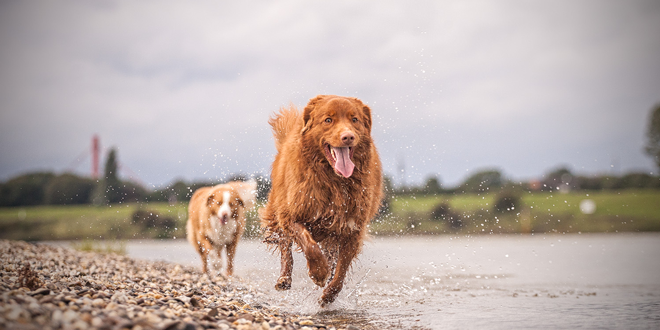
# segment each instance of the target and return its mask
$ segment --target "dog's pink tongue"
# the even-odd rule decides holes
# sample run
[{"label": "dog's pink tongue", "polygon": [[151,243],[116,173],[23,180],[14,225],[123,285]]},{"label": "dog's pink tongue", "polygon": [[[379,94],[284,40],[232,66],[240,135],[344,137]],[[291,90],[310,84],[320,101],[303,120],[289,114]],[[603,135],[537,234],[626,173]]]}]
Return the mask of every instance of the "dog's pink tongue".
[{"label": "dog's pink tongue", "polygon": [[335,165],[335,169],[343,176],[346,178],[350,177],[352,175],[354,168],[354,164],[350,158],[350,152],[349,147],[333,147],[333,149],[337,158]]}]

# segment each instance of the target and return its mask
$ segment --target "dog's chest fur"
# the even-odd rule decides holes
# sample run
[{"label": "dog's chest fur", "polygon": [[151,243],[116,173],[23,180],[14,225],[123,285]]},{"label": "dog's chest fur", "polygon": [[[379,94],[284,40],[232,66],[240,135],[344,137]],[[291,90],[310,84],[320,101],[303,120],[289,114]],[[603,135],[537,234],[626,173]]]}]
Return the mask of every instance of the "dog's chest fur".
[{"label": "dog's chest fur", "polygon": [[230,218],[224,226],[220,223],[220,219],[216,215],[212,215],[209,219],[211,223],[211,227],[207,230],[206,235],[209,240],[215,245],[224,245],[228,244],[233,241],[238,225],[236,220]]},{"label": "dog's chest fur", "polygon": [[[207,238],[215,245],[224,245],[228,244],[234,240],[234,237],[238,227],[238,223],[235,218],[229,217],[226,224],[222,225],[220,218],[217,214],[211,214],[207,221],[211,224],[207,229],[206,234]],[[219,212],[224,208],[231,214],[228,203],[229,199],[229,192],[223,192],[223,203],[220,207]]]}]

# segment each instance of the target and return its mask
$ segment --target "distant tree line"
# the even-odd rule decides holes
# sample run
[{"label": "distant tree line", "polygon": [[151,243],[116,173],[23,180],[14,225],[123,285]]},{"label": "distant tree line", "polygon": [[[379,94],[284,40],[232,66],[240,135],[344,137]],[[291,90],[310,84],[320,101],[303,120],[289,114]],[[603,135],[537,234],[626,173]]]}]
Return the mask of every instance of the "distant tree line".
[{"label": "distant tree line", "polygon": [[[111,149],[107,158],[103,177],[97,180],[68,173],[58,175],[50,172],[40,172],[24,174],[0,184],[0,206],[59,205],[86,204],[102,205],[137,202],[187,202],[198,188],[236,180],[241,181],[247,180],[248,176],[244,174],[235,174],[223,180],[214,182],[210,181],[188,182],[178,180],[164,188],[150,191],[138,183],[122,180],[118,176],[118,166],[116,150]],[[391,198],[398,195],[422,195],[461,194],[499,192],[596,190],[639,189],[660,189],[660,177],[638,172],[616,175],[583,176],[574,174],[567,167],[562,167],[545,174],[541,179],[527,182],[516,182],[509,180],[497,169],[485,169],[472,174],[456,187],[444,188],[437,176],[431,176],[420,186],[395,187],[390,177],[385,177],[384,183],[385,197],[379,213],[383,215],[389,213]],[[257,182],[257,199],[265,202],[271,186],[269,178],[261,175],[253,177]],[[438,214],[443,214],[441,209]]]},{"label": "distant tree line", "polygon": [[20,206],[24,205],[63,204],[85,204],[91,201],[90,196],[96,185],[95,181],[87,178],[82,178],[72,174],[68,174],[56,175],[52,173],[39,172],[22,175],[0,184],[0,206]]},{"label": "distant tree line", "polygon": [[571,190],[614,190],[639,188],[660,189],[660,177],[651,175],[647,173],[635,172],[618,175],[583,176],[573,174],[568,168],[562,167],[547,174],[540,183],[540,190],[547,191],[560,191],[564,189]]},{"label": "distant tree line", "polygon": [[[188,183],[181,180],[176,181],[164,188],[150,191],[141,185],[132,181],[122,180],[118,177],[118,166],[116,150],[112,149],[108,154],[103,177],[97,180],[86,177],[82,177],[71,173],[57,174],[50,172],[38,172],[21,175],[0,184],[0,207],[43,205],[64,205],[87,204],[102,205],[137,202],[168,202],[173,203],[181,201],[185,202],[190,200],[195,190],[201,187],[237,180],[242,181],[247,180],[248,176],[241,174],[233,175],[225,180],[215,182],[209,181]],[[268,178],[261,176],[254,177],[258,185],[257,198],[261,200],[265,200],[270,189],[270,182]]]},{"label": "distant tree line", "polygon": [[[245,181],[250,179],[247,175],[241,174],[234,174],[223,180],[214,182],[210,181],[203,181],[188,183],[182,180],[178,180],[164,188],[153,191],[147,196],[146,201],[166,201],[170,202],[183,201],[189,201],[191,198],[194,191],[202,187],[209,186],[234,181]],[[258,175],[253,178],[257,183],[257,199],[261,201],[266,200],[271,184],[268,178],[261,175]]]},{"label": "distant tree line", "polygon": [[[238,174],[219,181],[208,181],[188,182],[178,180],[163,188],[150,191],[135,182],[121,180],[108,171],[103,179],[95,180],[69,173],[59,174],[40,172],[24,174],[0,184],[0,207],[39,205],[64,205],[87,204],[101,205],[137,202],[187,202],[198,188],[236,180],[242,181],[249,179],[247,175]],[[393,196],[404,195],[468,194],[506,191],[557,191],[641,189],[660,189],[660,177],[638,172],[619,175],[606,175],[588,176],[576,175],[566,168],[560,168],[545,175],[539,181],[517,182],[506,179],[499,170],[485,170],[474,173],[456,187],[443,188],[437,177],[430,177],[420,186],[393,187],[391,178],[385,177],[385,198],[380,213],[388,213],[390,200]],[[270,180],[266,177],[259,175],[254,178],[258,185],[257,198],[264,202],[270,190]]]},{"label": "distant tree line", "polygon": [[[435,176],[430,176],[422,185],[391,188],[391,195],[425,195],[481,193],[498,192],[503,190],[514,191],[563,191],[586,190],[650,189],[660,189],[660,177],[640,172],[635,172],[618,175],[603,175],[587,176],[574,174],[565,166],[548,173],[538,180],[533,180],[526,182],[518,182],[507,179],[498,169],[488,169],[479,171],[471,175],[456,187],[442,187],[439,179]],[[392,181],[388,177],[388,182]]]},{"label": "distant tree line", "polygon": [[[57,175],[49,172],[37,172],[21,175],[0,184],[0,207],[43,205],[67,205],[86,204],[103,205],[121,203],[144,202],[186,202],[190,200],[194,191],[200,187],[209,186],[237,179],[242,180],[245,176],[233,176],[228,179],[216,182],[194,182],[190,183],[180,180],[173,183],[164,188],[151,191],[134,182],[119,180],[114,181],[98,180],[67,173]],[[268,179],[261,176],[255,178],[258,184],[257,198],[261,200],[265,200],[270,189],[270,183]]]}]

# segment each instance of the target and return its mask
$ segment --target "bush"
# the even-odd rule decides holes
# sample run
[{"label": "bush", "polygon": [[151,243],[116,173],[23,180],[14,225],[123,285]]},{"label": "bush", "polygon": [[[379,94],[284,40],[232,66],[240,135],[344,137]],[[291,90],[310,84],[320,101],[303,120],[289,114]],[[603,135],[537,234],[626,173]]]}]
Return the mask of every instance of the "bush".
[{"label": "bush", "polygon": [[39,205],[44,204],[45,198],[45,186],[56,176],[51,173],[30,173],[16,177],[3,184],[0,190],[0,206],[16,206]]},{"label": "bush", "polygon": [[215,185],[218,183],[210,182],[205,182],[201,181],[199,182],[187,183],[181,180],[177,180],[163,189],[156,190],[150,193],[146,198],[147,201],[169,202],[171,204],[178,202],[189,202],[194,192],[198,189],[204,187],[210,187]]},{"label": "bush", "polygon": [[586,190],[602,190],[604,185],[604,180],[601,176],[595,177],[591,177],[579,176],[581,177],[576,177],[577,184],[579,188],[579,189]]},{"label": "bush", "polygon": [[387,176],[383,176],[383,195],[377,214],[377,218],[383,218],[388,216],[392,214],[391,205],[392,198],[394,194],[394,189],[392,183],[391,178]]},{"label": "bush", "polygon": [[136,225],[141,228],[143,232],[151,229],[155,229],[164,234],[168,233],[174,230],[176,226],[176,221],[174,218],[161,215],[155,211],[139,209],[133,213],[132,218],[132,224]]},{"label": "bush", "polygon": [[571,190],[577,188],[575,185],[576,181],[573,175],[569,169],[565,167],[561,167],[545,175],[545,179],[543,181],[543,190],[548,191],[562,190],[566,189]]},{"label": "bush", "polygon": [[441,202],[432,209],[431,216],[431,221],[441,221],[445,222],[452,228],[456,229],[462,227],[463,225],[462,217],[459,214],[452,211],[448,203],[444,202]]},{"label": "bush", "polygon": [[98,183],[90,195],[89,202],[96,205],[103,205],[121,203],[127,203],[144,201],[148,200],[149,194],[145,188],[138,184],[128,181],[120,181],[112,182],[108,180],[103,180]]},{"label": "bush", "polygon": [[655,188],[659,187],[658,182],[658,178],[645,173],[628,173],[619,179],[617,186],[621,188]]},{"label": "bush", "polygon": [[504,178],[499,170],[484,170],[473,174],[466,179],[456,190],[466,193],[477,193],[491,191],[496,188],[500,188],[505,182]]},{"label": "bush", "polygon": [[45,187],[45,204],[56,205],[87,204],[90,199],[91,194],[96,184],[94,180],[77,176],[73,174],[62,174],[52,179]]},{"label": "bush", "polygon": [[257,192],[256,199],[260,201],[266,201],[270,192],[272,184],[269,178],[261,175],[259,175],[254,179],[256,179],[257,185]]},{"label": "bush", "polygon": [[434,207],[431,213],[431,220],[434,221],[432,220],[438,221],[443,220],[449,215],[450,211],[449,205],[445,202],[442,202]]},{"label": "bush", "polygon": [[496,196],[495,201],[493,207],[493,211],[496,213],[503,213],[514,212],[521,209],[522,204],[520,196],[517,195],[511,192],[502,192]]},{"label": "bush", "polygon": [[385,217],[391,214],[391,197],[387,195],[385,195],[382,200],[378,210],[377,217]]},{"label": "bush", "polygon": [[440,182],[438,178],[434,176],[427,178],[423,191],[424,190],[425,195],[426,194],[435,195],[442,193],[442,188]]}]

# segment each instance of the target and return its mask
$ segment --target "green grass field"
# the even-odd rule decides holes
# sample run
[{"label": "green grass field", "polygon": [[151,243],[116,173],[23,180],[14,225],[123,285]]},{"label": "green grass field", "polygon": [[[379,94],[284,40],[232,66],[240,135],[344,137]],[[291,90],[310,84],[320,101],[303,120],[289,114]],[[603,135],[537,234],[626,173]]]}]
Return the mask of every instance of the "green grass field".
[{"label": "green grass field", "polygon": [[132,213],[138,209],[153,210],[164,216],[169,216],[175,219],[177,226],[167,231],[173,236],[185,236],[185,223],[187,216],[187,205],[183,203],[171,206],[166,203],[150,203],[141,205],[135,204],[122,204],[100,207],[86,205],[74,206],[47,206],[0,208],[0,237],[4,238],[32,240],[79,239],[122,239],[158,237],[156,230],[144,230],[139,226],[132,224]]},{"label": "green grass field", "polygon": [[[455,233],[459,234],[541,232],[575,233],[582,232],[605,232],[660,231],[660,190],[627,190],[621,191],[554,193],[523,193],[521,209],[504,214],[493,213],[495,194],[475,195],[448,195],[392,198],[391,214],[374,220],[370,226],[373,235],[428,234]],[[0,208],[0,238],[28,240],[61,240],[92,239],[121,240],[125,239],[185,237],[185,224],[187,217],[187,202],[171,205],[164,203],[122,204],[103,207],[87,206],[48,206]],[[132,222],[132,214],[139,209],[158,213],[160,217],[170,217],[174,222],[174,228],[146,228]],[[441,202],[446,202],[454,213],[460,215],[462,226],[453,228],[447,221],[435,221],[431,219],[431,210]],[[259,225],[255,210],[248,215],[246,236],[259,236]],[[595,213],[587,215],[580,212],[579,203],[584,199],[592,199],[597,205]]]},{"label": "green grass field", "polygon": [[[606,232],[629,231],[660,231],[660,190],[626,190],[625,191],[573,192],[565,194],[557,193],[526,192],[521,194],[522,208],[513,212],[498,215],[493,212],[493,204],[496,197],[494,193],[479,195],[448,195],[392,198],[392,215],[375,221],[372,225],[372,231],[382,234],[413,233],[417,234],[459,232],[471,233],[561,232]],[[463,224],[462,228],[453,228],[443,221],[431,221],[431,212],[434,207],[443,202],[447,203],[451,209],[462,217]],[[596,203],[596,211],[592,214],[584,214],[580,211],[579,204],[583,199],[590,199]]]}]

